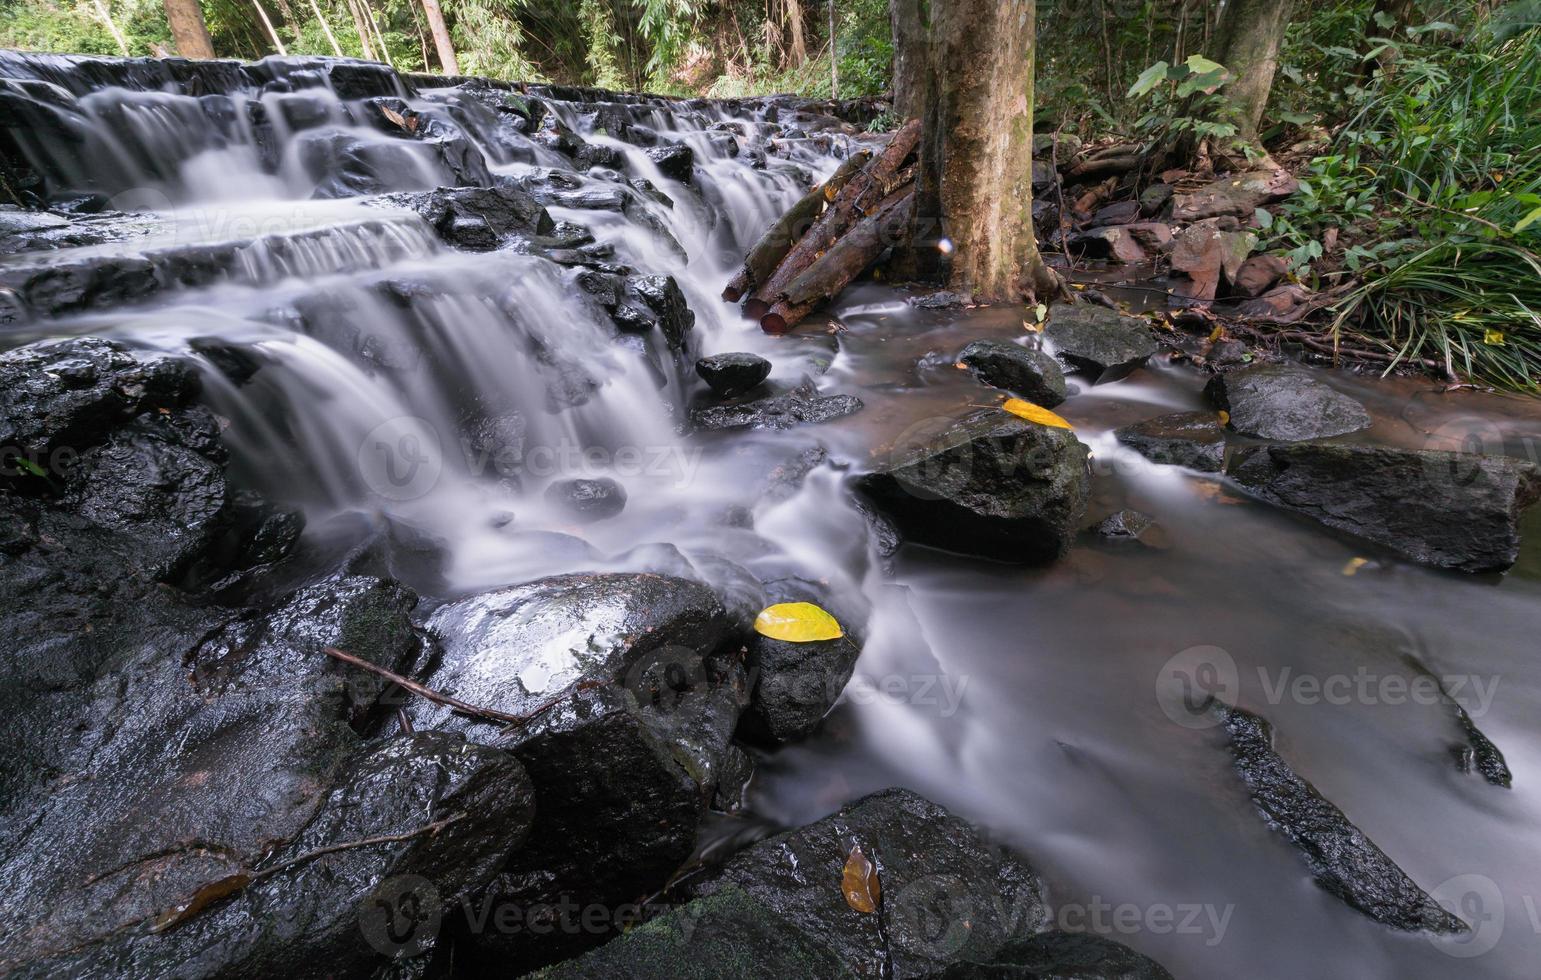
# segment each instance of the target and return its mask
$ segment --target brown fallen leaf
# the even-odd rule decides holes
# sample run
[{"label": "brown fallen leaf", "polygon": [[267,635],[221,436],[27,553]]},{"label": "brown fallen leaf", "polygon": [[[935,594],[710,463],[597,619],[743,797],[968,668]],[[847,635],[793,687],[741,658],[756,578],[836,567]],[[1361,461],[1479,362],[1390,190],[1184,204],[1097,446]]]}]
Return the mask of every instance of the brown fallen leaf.
[{"label": "brown fallen leaf", "polygon": [[847,902],[854,910],[864,913],[875,913],[881,901],[881,888],[876,869],[871,860],[864,854],[858,844],[851,849],[845,863],[842,876],[842,890]]}]

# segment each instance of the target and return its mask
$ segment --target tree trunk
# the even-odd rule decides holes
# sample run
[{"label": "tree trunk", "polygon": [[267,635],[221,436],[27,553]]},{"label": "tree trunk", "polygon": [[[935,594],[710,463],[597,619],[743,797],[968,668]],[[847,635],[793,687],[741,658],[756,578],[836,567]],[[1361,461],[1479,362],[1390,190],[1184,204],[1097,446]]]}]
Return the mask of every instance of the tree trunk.
[{"label": "tree trunk", "polygon": [[929,36],[928,5],[914,0],[892,0],[890,7],[891,28],[895,41],[893,51],[893,78],[894,112],[899,119],[912,119],[922,115],[922,84],[926,69],[926,49],[925,38]]},{"label": "tree trunk", "polygon": [[447,75],[459,75],[460,71],[456,54],[439,0],[421,0],[434,41],[437,54],[443,73]]},{"label": "tree trunk", "polygon": [[215,57],[211,38],[198,0],[164,0],[164,5],[177,53],[184,58],[211,59]]},{"label": "tree trunk", "polygon": [[1256,143],[1262,117],[1268,101],[1293,0],[1230,0],[1221,13],[1210,49],[1210,58],[1227,68],[1233,77],[1221,91],[1228,102],[1241,139]]},{"label": "tree trunk", "polygon": [[334,53],[338,57],[343,57],[344,53],[326,18],[323,14],[316,0],[309,0],[311,9]]},{"label": "tree trunk", "polygon": [[287,56],[287,51],[283,42],[276,30],[273,23],[259,0],[252,0],[253,6],[256,10],[265,28],[267,34],[280,56]]},{"label": "tree trunk", "polygon": [[985,300],[1046,299],[1058,289],[1058,279],[1044,264],[1036,246],[1031,217],[1031,188],[1035,53],[1035,0],[954,0],[942,5],[920,0],[894,0],[917,8],[894,16],[895,25],[924,27],[929,6],[930,28],[898,35],[895,45],[904,67],[916,77],[904,83],[907,105],[920,110],[922,124],[908,271]]},{"label": "tree trunk", "polygon": [[346,0],[360,43],[361,49],[361,56],[366,60],[376,60],[372,49],[371,36],[369,29],[357,0]]},{"label": "tree trunk", "polygon": [[94,6],[98,15],[112,35],[123,56],[128,57],[130,52],[127,40],[114,21],[106,4],[103,0],[94,0]]},{"label": "tree trunk", "polygon": [[786,13],[790,36],[790,62],[792,67],[800,67],[807,61],[807,49],[803,8],[800,0],[787,0]]},{"label": "tree trunk", "polygon": [[839,58],[837,42],[837,24],[834,0],[828,0],[829,42],[829,47],[831,59],[831,82],[833,99],[839,99],[839,89],[838,68]]}]

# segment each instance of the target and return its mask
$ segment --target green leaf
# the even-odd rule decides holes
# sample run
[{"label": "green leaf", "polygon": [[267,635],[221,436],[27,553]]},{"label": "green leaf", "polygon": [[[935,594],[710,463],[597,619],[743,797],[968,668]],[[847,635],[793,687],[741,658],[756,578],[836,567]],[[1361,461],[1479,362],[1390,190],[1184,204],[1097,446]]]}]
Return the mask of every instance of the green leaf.
[{"label": "green leaf", "polygon": [[1226,71],[1223,65],[1208,59],[1201,55],[1195,54],[1186,59],[1184,63],[1187,68],[1196,75],[1203,74],[1222,73]]},{"label": "green leaf", "polygon": [[37,477],[46,477],[46,472],[40,465],[33,461],[24,457],[18,456],[16,459],[17,465],[23,470]]},{"label": "green leaf", "polygon": [[1143,71],[1128,92],[1128,97],[1136,97],[1145,95],[1166,79],[1169,67],[1168,63],[1163,60],[1155,63]]},{"label": "green leaf", "polygon": [[1537,207],[1522,218],[1515,226],[1513,230],[1516,232],[1524,231],[1532,225],[1541,220],[1541,207]]},{"label": "green leaf", "polygon": [[1274,220],[1273,215],[1265,209],[1261,208],[1256,208],[1254,218],[1259,227],[1264,230],[1268,230],[1273,226]]}]

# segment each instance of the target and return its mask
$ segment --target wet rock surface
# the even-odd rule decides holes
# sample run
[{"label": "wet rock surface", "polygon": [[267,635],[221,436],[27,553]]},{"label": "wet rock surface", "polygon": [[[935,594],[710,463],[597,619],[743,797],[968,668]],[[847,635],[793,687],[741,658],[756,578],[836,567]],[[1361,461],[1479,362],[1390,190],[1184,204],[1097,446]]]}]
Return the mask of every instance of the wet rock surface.
[{"label": "wet rock surface", "polygon": [[733,397],[749,391],[765,380],[771,372],[771,362],[757,355],[746,353],[724,353],[699,359],[695,366],[696,372],[708,385],[715,394],[724,397]]},{"label": "wet rock surface", "polygon": [[970,962],[954,964],[940,974],[941,980],[1172,980],[1172,975],[1157,962],[1111,939],[1093,934],[1052,931],[1006,943],[988,963]]},{"label": "wet rock surface", "polygon": [[1319,885],[1349,905],[1384,924],[1399,929],[1451,933],[1467,932],[1468,925],[1441,907],[1330,802],[1299,776],[1274,749],[1272,725],[1250,712],[1218,704],[1213,707],[1228,734],[1236,768],[1263,818],[1299,851]]},{"label": "wet rock surface", "polygon": [[785,429],[804,424],[817,424],[853,414],[862,408],[862,402],[854,396],[846,394],[820,394],[811,381],[806,381],[790,391],[757,399],[695,409],[691,414],[692,423],[699,429],[708,430],[741,429]]},{"label": "wet rock surface", "polygon": [[[696,896],[749,896],[773,919],[795,923],[807,942],[830,953],[856,975],[926,976],[960,960],[988,960],[1009,941],[1032,935],[1047,922],[1042,883],[1025,861],[985,839],[977,830],[939,806],[905,790],[886,790],[858,800],[825,819],[762,841],[732,857],[707,880],[691,887]],[[847,856],[856,845],[875,863],[884,898],[876,913],[861,913],[851,907],[838,887]]]},{"label": "wet rock surface", "polygon": [[[541,802],[529,840],[486,893],[492,908],[556,910],[566,902],[620,904],[659,887],[690,854],[700,819],[730,760],[730,738],[747,699],[742,668],[726,655],[731,624],[718,598],[704,585],[658,574],[595,574],[554,577],[450,603],[433,613],[426,625],[442,641],[442,654],[425,682],[433,689],[479,707],[530,718],[500,738],[504,723],[467,716],[444,706],[419,701],[408,708],[415,728],[455,731],[502,745],[526,767]],[[483,933],[462,937],[460,955],[489,962],[509,957],[528,968],[549,963],[595,944],[605,936],[553,926],[548,932]]]},{"label": "wet rock surface", "polygon": [[1220,472],[1223,468],[1225,449],[1225,434],[1218,417],[1212,412],[1188,412],[1158,417],[1118,429],[1115,434],[1119,442],[1130,447],[1152,462],[1186,467],[1205,472]]},{"label": "wet rock surface", "polygon": [[613,517],[621,513],[627,501],[626,490],[616,481],[609,478],[573,479],[556,481],[548,486],[544,494],[546,499],[574,519],[582,523],[588,523]]},{"label": "wet rock surface", "polygon": [[1008,390],[1038,405],[1051,408],[1065,401],[1067,390],[1063,373],[1054,358],[1043,352],[1012,343],[997,341],[975,341],[966,346],[958,356],[959,362],[967,366],[979,380],[992,386]]},{"label": "wet rock surface", "polygon": [[[751,742],[773,745],[796,741],[809,736],[844,691],[860,654],[860,646],[852,634],[856,624],[841,622],[843,635],[837,639],[795,643],[754,633],[748,645],[747,665],[751,684],[749,707],[740,725],[740,734]],[[791,578],[764,583],[763,603],[811,602],[822,607],[833,605],[829,597],[809,583]]]},{"label": "wet rock surface", "polygon": [[1234,454],[1228,473],[1246,491],[1336,529],[1379,543],[1419,563],[1469,572],[1500,571],[1509,568],[1518,557],[1520,512],[1541,497],[1541,470],[1533,464],[1508,457],[1435,451],[1416,451],[1385,447],[1305,444],[1250,447]]},{"label": "wet rock surface", "polygon": [[1034,563],[1052,560],[1064,553],[1078,528],[1088,500],[1087,449],[1069,430],[1038,425],[997,410],[983,410],[959,420],[923,444],[899,451],[876,471],[857,479],[856,488],[877,510],[889,518],[907,540],[945,550],[1011,562]]},{"label": "wet rock surface", "polygon": [[1268,365],[1264,364],[1214,376],[1206,386],[1205,394],[1216,408],[1229,413],[1228,428],[1239,434],[1276,441],[1301,441],[1342,435],[1367,428],[1373,419],[1359,402],[1317,379],[1304,369],[1291,365]]},{"label": "wet rock surface", "polygon": [[1089,304],[1055,304],[1050,311],[1044,334],[1056,356],[1071,370],[1088,373],[1099,383],[1113,381],[1125,377],[1146,362],[1158,349],[1144,321],[1101,306]]}]

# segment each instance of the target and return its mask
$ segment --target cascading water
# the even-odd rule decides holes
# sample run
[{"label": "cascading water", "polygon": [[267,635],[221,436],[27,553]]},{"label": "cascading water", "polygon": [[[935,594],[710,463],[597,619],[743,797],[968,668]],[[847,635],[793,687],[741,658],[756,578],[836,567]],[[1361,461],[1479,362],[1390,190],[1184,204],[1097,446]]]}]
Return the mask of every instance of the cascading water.
[{"label": "cascading water", "polygon": [[[97,335],[197,359],[239,469],[271,496],[306,508],[312,534],[354,533],[359,512],[408,541],[430,541],[448,565],[412,584],[436,600],[581,568],[665,570],[731,589],[735,564],[763,579],[792,575],[818,580],[844,610],[871,610],[858,672],[818,736],[760,760],[752,808],[777,823],[802,824],[871,789],[906,784],[1000,831],[1047,875],[1061,928],[1106,932],[1185,976],[1521,977],[1541,949],[1531,885],[1541,877],[1535,842],[1534,629],[1541,574],[1533,541],[1502,582],[1458,578],[1388,560],[1368,563],[1360,548],[1175,467],[1151,466],[1111,437],[1116,426],[1200,405],[1196,376],[1157,365],[1115,385],[1082,386],[1060,410],[1094,452],[1096,511],[1135,506],[1155,516],[1161,533],[1144,543],[1080,544],[1057,566],[1026,571],[906,551],[881,575],[844,473],[996,398],[953,366],[966,340],[1022,338],[1020,310],[915,310],[882,286],[857,287],[831,313],[844,326],[838,349],[815,335],[767,338],[717,297],[734,264],[760,231],[848,149],[849,137],[784,138],[766,155],[769,104],[720,105],[408,78],[365,63],[275,59],[249,66],[0,55],[0,107],[21,122],[8,131],[55,207],[72,220],[3,210],[0,225],[32,246],[0,260],[0,316],[10,345],[58,335]],[[1164,664],[1191,648],[1227,650],[1245,703],[1265,706],[1292,761],[1428,891],[1480,877],[1492,890],[1469,939],[1391,932],[1313,884],[1297,853],[1258,820],[1215,733],[1174,725],[1156,696]],[[694,350],[759,352],[776,363],[771,382],[790,387],[808,374],[863,397],[863,411],[818,429],[687,435]],[[1408,649],[1434,669],[1502,683],[1479,719],[1516,771],[1513,790],[1496,790],[1452,766],[1446,708],[1385,698],[1342,705],[1277,693],[1297,677],[1400,676]],[[1483,433],[1486,451],[1536,458],[1541,422],[1511,401],[1475,396],[1450,408],[1416,385],[1336,378],[1376,411],[1378,440],[1417,447],[1445,430]],[[619,517],[581,526],[543,495],[548,483],[577,476],[612,476],[629,494]],[[514,186],[541,202],[550,221],[492,213],[512,199],[434,197],[433,188]],[[672,276],[694,320],[685,319],[656,276]],[[616,330],[633,316],[652,318],[644,331]],[[555,125],[534,125],[533,94]],[[689,169],[663,151],[689,147]]]}]

